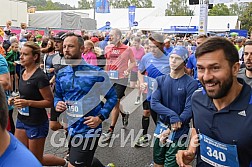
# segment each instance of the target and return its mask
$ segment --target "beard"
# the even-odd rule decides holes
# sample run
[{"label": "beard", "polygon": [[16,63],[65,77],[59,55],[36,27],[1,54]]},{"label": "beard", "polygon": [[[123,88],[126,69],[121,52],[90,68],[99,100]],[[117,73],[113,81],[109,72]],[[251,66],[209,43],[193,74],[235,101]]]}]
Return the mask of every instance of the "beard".
[{"label": "beard", "polygon": [[[204,82],[204,80],[202,84],[204,88],[205,89],[208,96],[213,99],[220,99],[226,96],[231,88],[233,83],[233,79],[232,77],[228,77],[228,79],[226,79],[221,85],[221,82],[217,80],[211,80]],[[215,84],[219,85],[219,89],[214,91],[210,91],[206,89],[205,84],[209,84],[207,83],[217,83]],[[215,92],[216,91],[218,92]]]},{"label": "beard", "polygon": [[65,63],[68,65],[78,65],[81,60],[81,56],[77,55],[78,54],[74,55],[72,55],[66,54],[68,55],[64,55],[65,59]]},{"label": "beard", "polygon": [[245,64],[246,70],[251,71],[252,71],[252,62],[245,62]]}]

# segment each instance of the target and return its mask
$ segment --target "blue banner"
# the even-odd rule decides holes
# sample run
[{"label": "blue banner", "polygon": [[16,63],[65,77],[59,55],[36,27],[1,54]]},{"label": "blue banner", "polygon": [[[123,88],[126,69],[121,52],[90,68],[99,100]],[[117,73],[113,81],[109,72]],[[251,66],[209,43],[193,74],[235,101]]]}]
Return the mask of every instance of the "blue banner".
[{"label": "blue banner", "polygon": [[135,20],[135,12],[136,6],[129,6],[128,10],[129,16],[129,26],[130,28],[134,26],[134,24],[133,24]]},{"label": "blue banner", "polygon": [[109,2],[108,0],[96,0],[96,7],[95,5],[96,9],[96,13],[110,13]]}]

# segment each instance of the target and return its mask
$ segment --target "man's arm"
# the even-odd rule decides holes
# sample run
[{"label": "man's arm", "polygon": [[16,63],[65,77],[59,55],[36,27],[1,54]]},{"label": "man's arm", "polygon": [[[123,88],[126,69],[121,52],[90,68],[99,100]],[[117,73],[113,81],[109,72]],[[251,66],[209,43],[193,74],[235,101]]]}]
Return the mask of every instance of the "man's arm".
[{"label": "man's arm", "polygon": [[0,55],[0,83],[3,87],[5,90],[9,90],[11,89],[10,76],[8,69],[8,66],[6,61],[4,57]]},{"label": "man's arm", "polygon": [[2,74],[0,74],[0,84],[3,86],[4,90],[10,90],[11,88],[10,80],[10,76],[9,71],[8,73]]},{"label": "man's arm", "polygon": [[191,98],[193,93],[197,90],[198,86],[198,84],[196,80],[193,80],[192,82],[188,84],[187,88],[187,92],[185,106],[183,111],[180,115],[180,120],[181,118],[182,123],[188,123],[190,120],[192,116]]},{"label": "man's arm", "polygon": [[130,62],[128,66],[127,72],[129,72],[133,69],[132,68],[136,66],[136,61],[134,57],[133,50],[132,52],[131,48],[127,48],[129,49],[129,58]]},{"label": "man's arm", "polygon": [[157,83],[154,83],[158,85],[156,90],[152,93],[151,100],[151,107],[154,111],[160,115],[167,116],[170,118],[170,123],[173,124],[179,122],[181,122],[179,115],[174,111],[164,106],[161,102],[162,95],[162,91],[160,85],[163,84],[162,81],[162,77],[165,77],[163,76],[157,78]]},{"label": "man's arm", "polygon": [[176,159],[177,163],[180,167],[190,167],[190,165],[189,165],[193,160],[194,159],[196,154],[196,150],[199,144],[198,140],[198,136],[195,128],[191,128],[190,144],[189,145],[188,150],[179,150],[176,155]]}]

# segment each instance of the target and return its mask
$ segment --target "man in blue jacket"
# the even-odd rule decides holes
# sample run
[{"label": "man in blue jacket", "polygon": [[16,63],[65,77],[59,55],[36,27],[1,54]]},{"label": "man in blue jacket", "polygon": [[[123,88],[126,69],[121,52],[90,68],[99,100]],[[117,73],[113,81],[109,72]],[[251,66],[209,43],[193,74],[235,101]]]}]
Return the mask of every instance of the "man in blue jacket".
[{"label": "man in blue jacket", "polygon": [[[82,37],[73,33],[67,33],[63,43],[63,50],[66,64],[70,64],[59,71],[56,77],[56,81],[54,103],[56,111],[61,112],[65,111],[68,122],[68,130],[71,137],[71,143],[69,156],[70,166],[91,166],[98,143],[101,132],[101,122],[108,118],[111,111],[117,102],[117,96],[107,75],[107,74],[98,67],[87,64],[81,57],[84,47],[84,43]],[[106,100],[105,104],[100,100],[100,96],[103,96]]]},{"label": "man in blue jacket", "polygon": [[[154,150],[153,154],[154,158],[154,162],[157,166],[174,167],[178,166],[176,162],[175,156],[178,150],[185,149],[185,141],[181,135],[188,134],[189,130],[189,122],[192,117],[191,102],[191,97],[193,93],[197,88],[197,81],[193,79],[185,73],[185,64],[189,54],[186,48],[181,46],[176,46],[171,52],[169,56],[170,68],[170,74],[161,76],[156,78],[157,83],[157,89],[153,93],[151,99],[151,108],[160,116],[157,125],[154,136],[157,137],[154,144]],[[168,143],[166,138],[168,134],[174,136],[168,140]],[[160,145],[160,142],[167,142],[164,146]],[[162,139],[165,135],[165,141]]]}]

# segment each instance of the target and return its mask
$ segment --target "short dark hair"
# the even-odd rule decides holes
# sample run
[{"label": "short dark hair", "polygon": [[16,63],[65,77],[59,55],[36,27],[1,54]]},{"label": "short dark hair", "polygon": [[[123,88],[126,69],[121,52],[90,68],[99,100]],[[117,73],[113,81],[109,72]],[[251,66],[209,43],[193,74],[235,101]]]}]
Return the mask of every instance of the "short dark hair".
[{"label": "short dark hair", "polygon": [[69,32],[65,34],[64,39],[65,41],[65,38],[73,36],[77,37],[78,41],[79,47],[84,46],[84,40],[82,36],[74,33],[75,32]]},{"label": "short dark hair", "polygon": [[204,34],[200,34],[199,37],[198,35],[196,39],[207,38],[208,38],[208,36]]},{"label": "short dark hair", "polygon": [[8,121],[8,109],[6,100],[6,96],[3,88],[1,84],[0,85],[0,127],[2,130],[6,129]]},{"label": "short dark hair", "polygon": [[247,45],[252,45],[252,40],[249,40],[244,43],[244,47]]},{"label": "short dark hair", "polygon": [[239,62],[239,55],[237,50],[233,44],[228,39],[221,37],[210,37],[199,46],[197,47],[195,55],[197,59],[198,58],[207,53],[213,52],[219,50],[223,50],[225,55],[226,60],[228,61],[230,66],[232,66],[237,62]]},{"label": "short dark hair", "polygon": [[115,35],[117,35],[121,38],[122,37],[122,33],[120,29],[116,28],[111,29],[115,32]]}]

